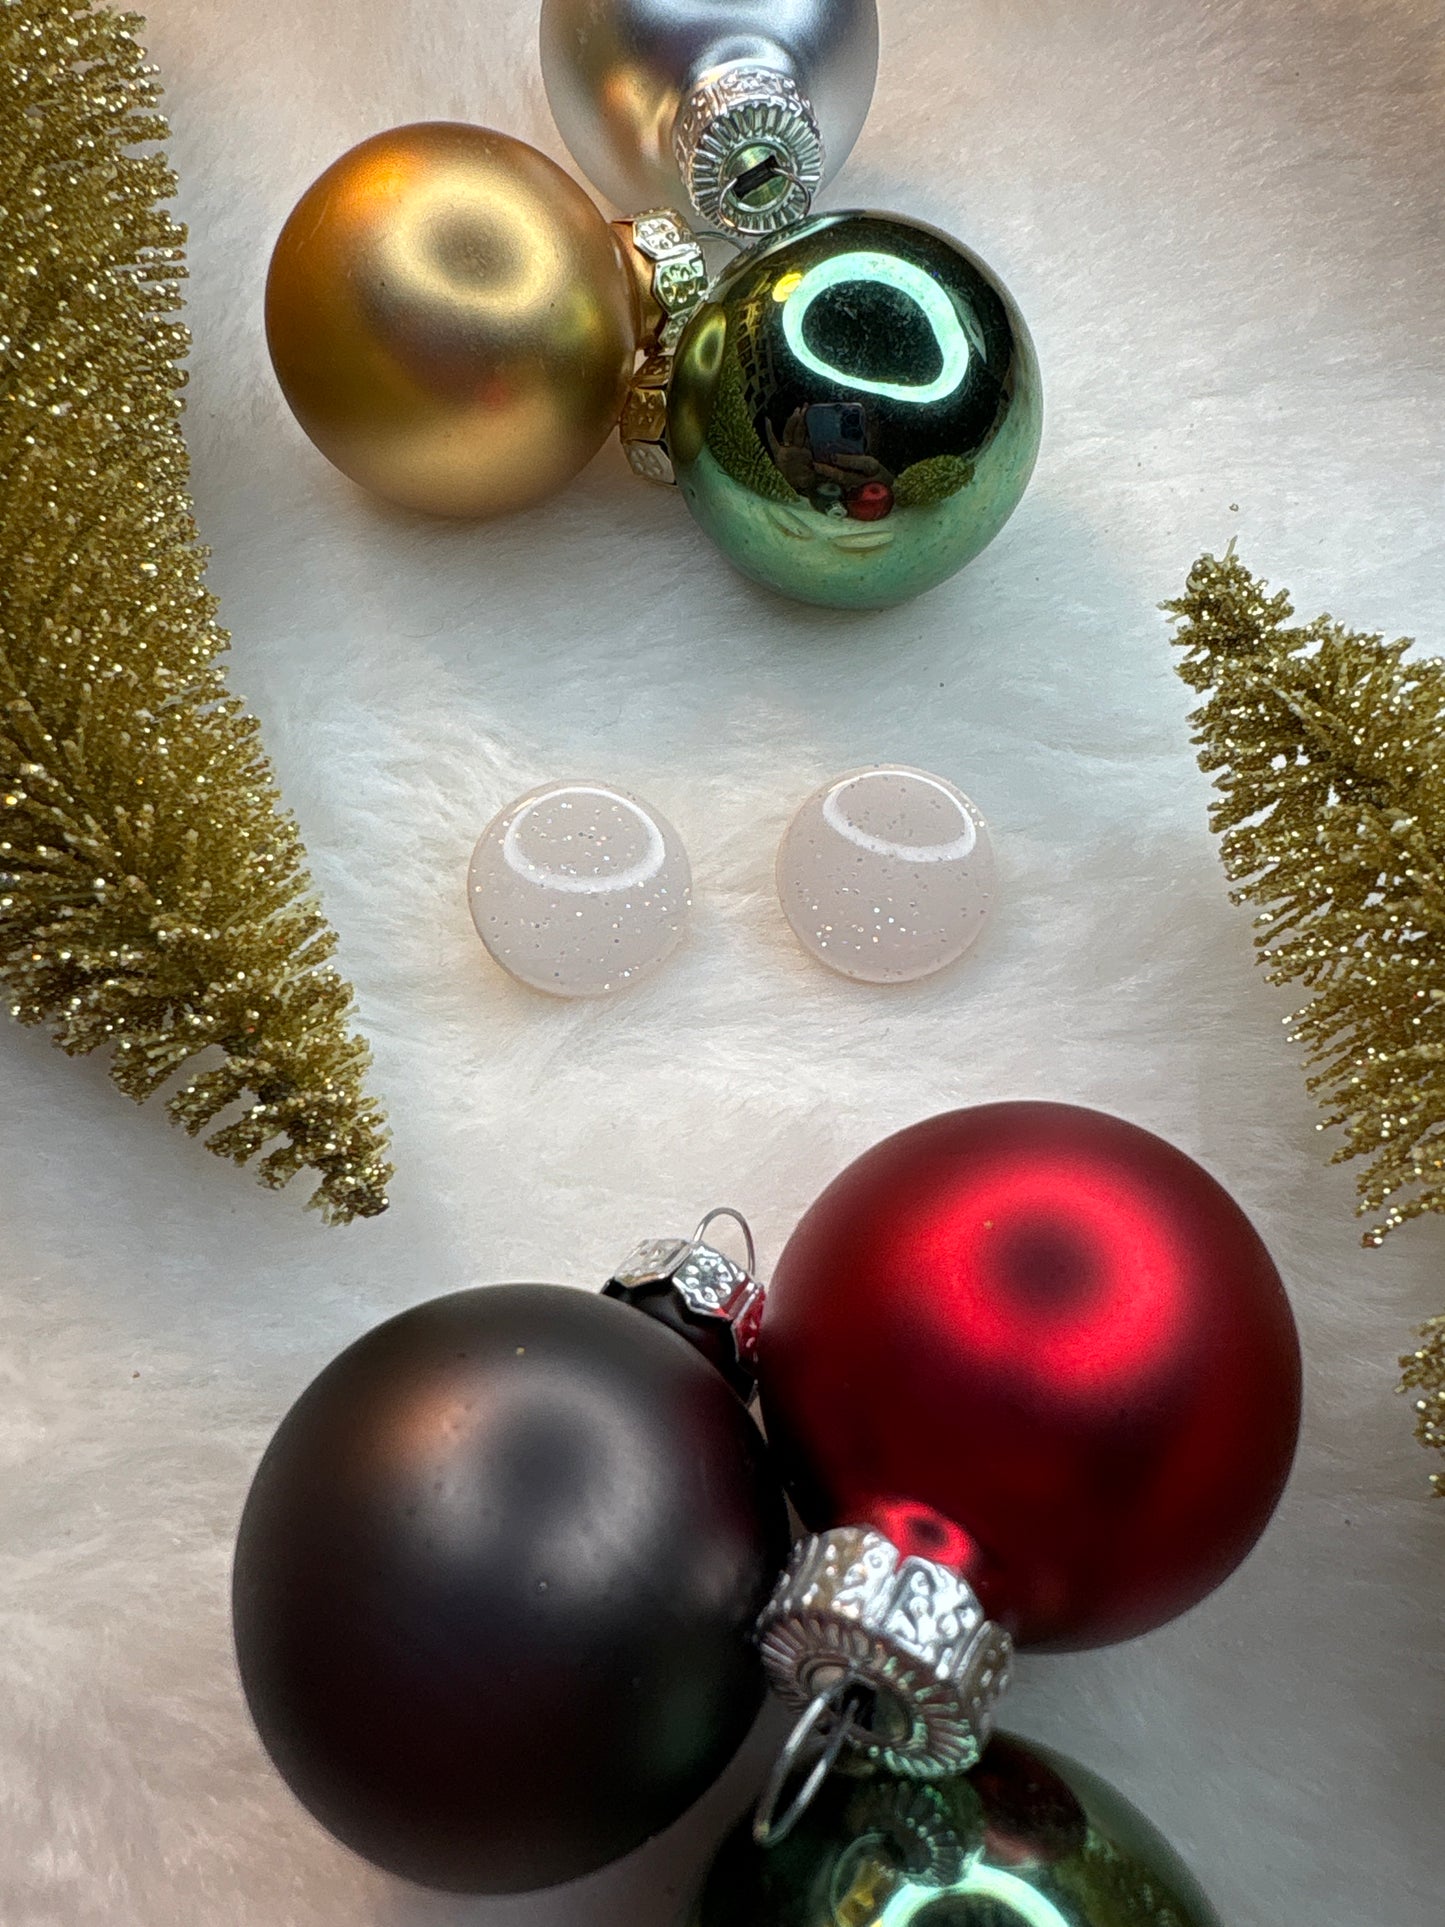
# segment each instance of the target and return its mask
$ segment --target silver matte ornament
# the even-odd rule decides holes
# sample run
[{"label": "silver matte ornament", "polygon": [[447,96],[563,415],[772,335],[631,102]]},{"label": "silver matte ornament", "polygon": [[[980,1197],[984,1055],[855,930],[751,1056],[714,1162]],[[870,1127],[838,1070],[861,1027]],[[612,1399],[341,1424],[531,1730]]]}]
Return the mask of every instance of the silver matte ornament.
[{"label": "silver matte ornament", "polygon": [[692,207],[705,223],[741,240],[774,233],[806,215],[814,192],[837,172],[857,140],[872,98],[879,58],[876,0],[607,0],[542,0],[541,63],[548,98],[560,131],[578,164],[598,188],[622,208],[673,202]]}]

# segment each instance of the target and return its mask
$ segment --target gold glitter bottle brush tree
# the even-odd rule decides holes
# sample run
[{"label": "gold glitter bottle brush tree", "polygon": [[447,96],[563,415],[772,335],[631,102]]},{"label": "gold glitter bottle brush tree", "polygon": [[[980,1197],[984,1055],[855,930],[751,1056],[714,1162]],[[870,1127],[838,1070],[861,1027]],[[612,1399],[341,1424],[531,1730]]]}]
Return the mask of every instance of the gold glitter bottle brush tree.
[{"label": "gold glitter bottle brush tree", "polygon": [[131,16],[60,0],[4,0],[0,7],[0,971],[13,1017],[46,1030],[70,1054],[105,1053],[116,1085],[138,1101],[165,1090],[172,1118],[276,1187],[308,1168],[319,1181],[313,1202],[333,1221],[380,1213],[390,1172],[383,1115],[363,1087],[370,1053],[352,1029],[352,992],[329,962],[337,940],[317,905],[296,823],[283,810],[255,721],[228,687],[218,660],[228,643],[204,583],[178,418],[188,336],[177,316],[185,234],[164,209],[175,177],[151,145],[169,134]]},{"label": "gold glitter bottle brush tree", "polygon": [[[1445,662],[1411,654],[1410,642],[1350,630],[1326,615],[1298,625],[1287,592],[1270,592],[1237,560],[1232,543],[1222,558],[1203,555],[1190,572],[1184,596],[1164,606],[1178,624],[1179,674],[1204,699],[1191,718],[1202,764],[1220,793],[1210,812],[1235,900],[1256,907],[1256,945],[1272,982],[1304,986],[1310,1000],[1291,1018],[1329,1127],[1343,1133],[1334,1161],[1362,1160],[1359,1213],[1373,1220],[1363,1240],[1373,1246],[1406,1220],[1445,1209]],[[1402,1389],[1414,1393],[1421,1443],[1445,1450],[1445,1315],[1424,1326],[1417,1349],[1402,1359]],[[1432,1481],[1445,1494],[1445,1472]]]}]

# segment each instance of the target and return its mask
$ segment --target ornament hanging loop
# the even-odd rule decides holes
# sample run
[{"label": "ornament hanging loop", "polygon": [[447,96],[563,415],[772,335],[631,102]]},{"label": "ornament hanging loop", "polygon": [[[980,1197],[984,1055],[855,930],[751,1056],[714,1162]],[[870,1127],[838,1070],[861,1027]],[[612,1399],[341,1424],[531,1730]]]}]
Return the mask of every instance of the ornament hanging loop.
[{"label": "ornament hanging loop", "polygon": [[726,190],[725,199],[732,204],[748,204],[756,197],[766,192],[776,193],[797,190],[808,193],[806,185],[778,154],[770,152],[735,176]]},{"label": "ornament hanging loop", "polygon": [[709,1242],[705,1235],[714,1222],[725,1219],[730,1220],[739,1227],[745,1240],[746,1262],[745,1269],[749,1279],[755,1278],[757,1271],[757,1258],[754,1237],[749,1222],[742,1212],[731,1206],[714,1207],[703,1216],[694,1232],[691,1241],[694,1246],[706,1246]]},{"label": "ornament hanging loop", "polygon": [[[753,1820],[753,1838],[764,1849],[778,1844],[792,1832],[817,1795],[848,1742],[853,1719],[860,1706],[861,1683],[848,1674],[841,1674],[828,1689],[819,1693],[799,1717],[777,1757]],[[820,1734],[824,1736],[822,1749],[792,1800],[780,1814],[779,1805],[801,1758]]]}]

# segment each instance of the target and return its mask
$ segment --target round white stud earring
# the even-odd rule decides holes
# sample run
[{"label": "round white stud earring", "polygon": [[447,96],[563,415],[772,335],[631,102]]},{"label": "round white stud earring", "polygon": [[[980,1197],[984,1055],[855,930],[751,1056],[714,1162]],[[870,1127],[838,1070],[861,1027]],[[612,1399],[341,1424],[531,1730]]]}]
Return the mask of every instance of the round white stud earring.
[{"label": "round white stud earring", "polygon": [[955,962],[977,938],[993,904],[996,865],[986,822],[970,799],[944,779],[904,765],[883,765],[856,770],[832,779],[805,800],[785,832],[777,854],[776,881],[781,907],[800,945],[826,966],[849,979],[876,984],[902,983],[927,977]]},{"label": "round white stud earring", "polygon": [[481,940],[495,961],[515,979],[558,997],[593,997],[634,984],[671,954],[682,934],[691,906],[691,871],[686,851],[675,829],[656,809],[626,791],[595,782],[549,782],[504,807],[482,833],[471,860],[468,888],[472,917]]}]

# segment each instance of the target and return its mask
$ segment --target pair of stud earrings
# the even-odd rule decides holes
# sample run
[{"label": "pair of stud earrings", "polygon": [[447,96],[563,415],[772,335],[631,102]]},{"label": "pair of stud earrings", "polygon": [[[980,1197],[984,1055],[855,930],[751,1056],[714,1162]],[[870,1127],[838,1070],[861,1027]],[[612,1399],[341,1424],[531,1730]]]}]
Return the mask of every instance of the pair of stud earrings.
[{"label": "pair of stud earrings", "polygon": [[[557,997],[592,997],[627,987],[660,965],[680,941],[691,909],[692,869],[680,835],[660,812],[629,792],[599,782],[550,782],[513,801],[492,820],[477,843],[469,869],[469,900],[476,929],[491,957],[515,979]],[[776,858],[776,885],[783,913],[802,947],[827,967],[854,981],[889,985],[925,978],[957,961],[977,938],[992,906],[996,867],[987,824],[971,800],[947,780],[907,766],[883,765],[851,771],[826,783],[804,801],[783,835]]]}]

